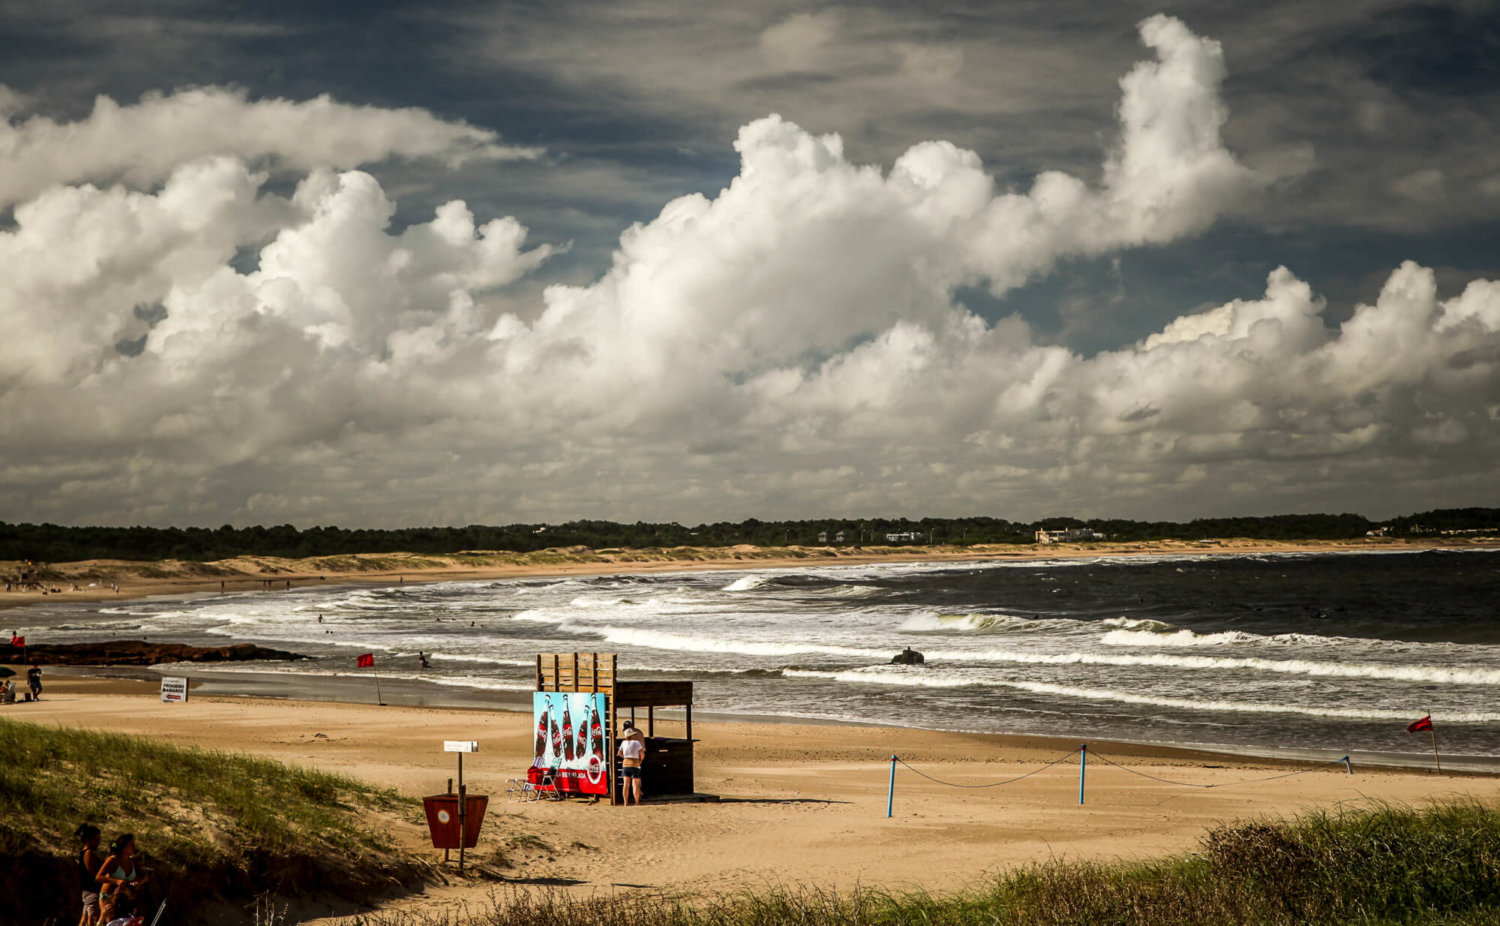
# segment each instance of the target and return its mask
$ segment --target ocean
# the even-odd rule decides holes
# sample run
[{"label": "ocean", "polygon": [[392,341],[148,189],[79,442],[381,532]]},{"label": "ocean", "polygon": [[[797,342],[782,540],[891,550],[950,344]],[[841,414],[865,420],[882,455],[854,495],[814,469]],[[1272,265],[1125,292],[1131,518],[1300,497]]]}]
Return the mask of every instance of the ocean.
[{"label": "ocean", "polygon": [[[216,645],[246,641],[307,654],[297,663],[159,667],[157,673],[190,675],[212,692],[293,696],[320,689],[349,695],[361,678],[378,672],[394,703],[525,705],[538,652],[614,652],[623,678],[695,680],[695,714],[763,716],[1214,748],[1244,753],[1409,764],[1431,763],[1431,738],[1406,732],[1407,725],[1430,712],[1447,768],[1500,769],[1500,621],[1500,551],[1163,556],[842,566],[355,587],[338,585],[102,603],[48,603],[4,613],[4,621],[35,641],[61,642],[115,638]],[[924,666],[891,665],[890,658],[908,646],[924,654]],[[355,669],[357,654],[375,653],[374,670]],[[419,650],[431,659],[431,670],[418,669]]]}]

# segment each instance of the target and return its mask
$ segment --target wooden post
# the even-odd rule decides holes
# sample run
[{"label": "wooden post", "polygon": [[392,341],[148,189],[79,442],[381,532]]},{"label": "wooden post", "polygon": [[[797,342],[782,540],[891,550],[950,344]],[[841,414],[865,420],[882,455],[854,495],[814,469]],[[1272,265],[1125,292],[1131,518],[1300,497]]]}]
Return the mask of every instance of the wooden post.
[{"label": "wooden post", "polygon": [[1432,746],[1434,754],[1436,773],[1441,775],[1441,769],[1435,732],[1435,727],[1430,727],[1429,731],[1431,735]]},{"label": "wooden post", "polygon": [[536,658],[536,690],[541,691],[545,690],[543,684],[542,657],[539,653]]},{"label": "wooden post", "polygon": [[647,733],[648,737],[654,737],[654,706],[648,705],[648,729]]},{"label": "wooden post", "polygon": [[466,787],[463,782],[463,755],[461,751],[458,755],[458,817],[460,833],[459,860],[459,872],[463,872],[465,859],[466,813]]},{"label": "wooden post", "polygon": [[692,729],[692,706],[690,704],[686,706],[686,737],[690,744],[693,740]]},{"label": "wooden post", "polygon": [[611,805],[617,804],[618,796],[616,785],[616,773],[615,754],[616,746],[617,708],[614,703],[615,697],[611,694],[606,697],[607,718],[606,767],[609,780],[609,796]]}]

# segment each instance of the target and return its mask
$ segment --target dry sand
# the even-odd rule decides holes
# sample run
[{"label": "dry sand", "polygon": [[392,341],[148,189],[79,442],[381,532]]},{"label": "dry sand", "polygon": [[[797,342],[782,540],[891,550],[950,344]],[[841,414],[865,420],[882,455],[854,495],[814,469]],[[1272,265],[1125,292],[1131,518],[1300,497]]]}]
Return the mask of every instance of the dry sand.
[{"label": "dry sand", "polygon": [[[517,712],[410,708],[229,698],[195,698],[186,704],[162,704],[150,683],[51,677],[41,702],[0,708],[0,716],[49,724],[143,734],[177,743],[261,754],[389,785],[412,797],[443,791],[456,757],[441,752],[444,739],[478,740],[480,752],[465,759],[466,783],[492,797],[478,853],[482,858],[502,848],[516,865],[504,873],[512,885],[559,881],[570,891],[720,892],[775,883],[947,891],[977,882],[999,869],[1054,857],[1085,859],[1139,858],[1189,850],[1209,826],[1245,818],[1386,801],[1414,804],[1450,796],[1500,799],[1500,779],[1370,770],[1319,769],[1278,780],[1258,780],[1308,766],[1092,742],[1085,805],[1078,805],[1079,769],[1076,757],[1014,784],[962,790],[935,784],[902,767],[897,770],[894,817],[885,819],[891,754],[936,777],[973,786],[1014,778],[1078,748],[1075,741],[941,733],[864,726],[696,722],[698,789],[722,799],[711,803],[663,803],[629,808],[579,802],[514,804],[506,800],[506,780],[523,774],[531,758],[531,716]],[[395,905],[481,902],[495,884],[473,882],[438,889]],[[411,847],[425,847],[425,831],[413,823],[399,837]],[[1139,772],[1185,784],[1168,784],[1109,765],[1106,756]]]}]

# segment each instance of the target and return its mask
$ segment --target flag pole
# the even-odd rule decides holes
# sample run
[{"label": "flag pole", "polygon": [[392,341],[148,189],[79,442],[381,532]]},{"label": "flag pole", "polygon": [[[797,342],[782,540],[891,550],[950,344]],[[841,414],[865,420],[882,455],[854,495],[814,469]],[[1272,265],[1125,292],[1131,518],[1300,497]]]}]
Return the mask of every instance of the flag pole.
[{"label": "flag pole", "polygon": [[1436,774],[1441,774],[1441,769],[1440,762],[1436,740],[1435,725],[1430,724],[1430,712],[1428,712],[1429,723],[1429,727],[1434,755]]}]

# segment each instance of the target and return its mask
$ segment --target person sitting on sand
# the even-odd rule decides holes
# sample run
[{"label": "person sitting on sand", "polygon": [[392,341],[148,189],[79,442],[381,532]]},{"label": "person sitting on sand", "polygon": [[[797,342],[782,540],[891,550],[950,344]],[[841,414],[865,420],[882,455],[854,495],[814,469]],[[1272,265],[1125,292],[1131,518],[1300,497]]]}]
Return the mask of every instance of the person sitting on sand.
[{"label": "person sitting on sand", "polygon": [[7,679],[0,683],[0,703],[10,704],[15,702],[15,690],[14,683]]},{"label": "person sitting on sand", "polygon": [[110,853],[97,872],[96,879],[101,886],[100,894],[101,910],[100,923],[106,923],[115,918],[117,912],[128,912],[128,908],[134,905],[138,897],[139,890],[147,881],[145,873],[137,864],[135,838],[133,834],[124,833],[110,844]]},{"label": "person sitting on sand", "polygon": [[624,786],[624,804],[628,806],[631,802],[632,794],[637,807],[642,804],[642,787],[641,772],[645,751],[645,736],[632,722],[626,721],[623,725],[624,731],[618,751],[622,759],[621,770]]},{"label": "person sitting on sand", "polygon": [[89,823],[83,823],[76,829],[75,834],[80,841],[81,847],[77,858],[81,892],[82,912],[79,926],[94,926],[101,921],[100,888],[97,873],[104,862],[98,851],[100,836],[99,828]]}]

